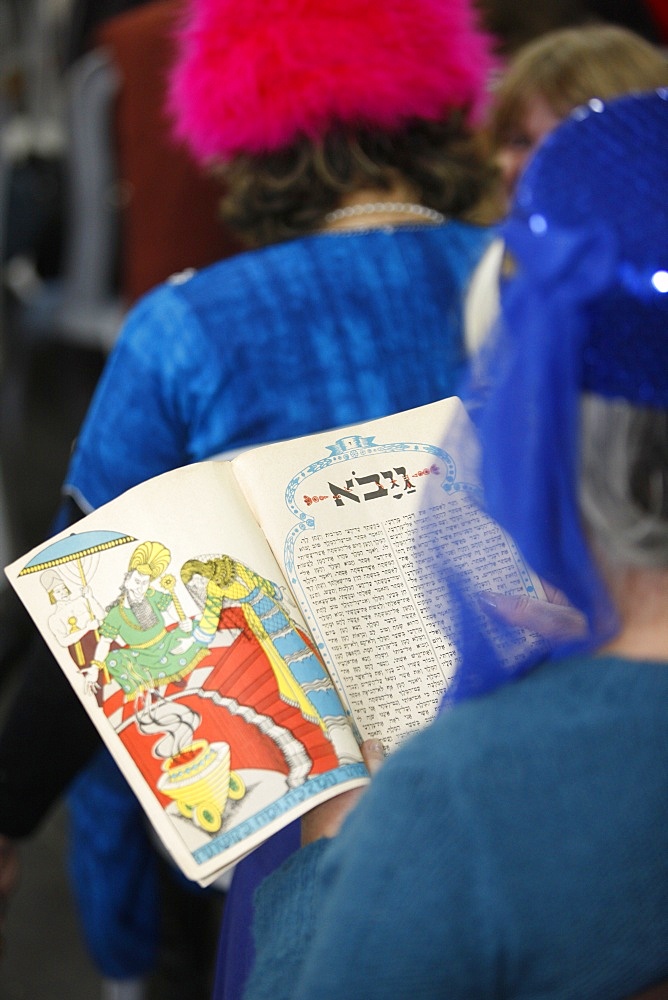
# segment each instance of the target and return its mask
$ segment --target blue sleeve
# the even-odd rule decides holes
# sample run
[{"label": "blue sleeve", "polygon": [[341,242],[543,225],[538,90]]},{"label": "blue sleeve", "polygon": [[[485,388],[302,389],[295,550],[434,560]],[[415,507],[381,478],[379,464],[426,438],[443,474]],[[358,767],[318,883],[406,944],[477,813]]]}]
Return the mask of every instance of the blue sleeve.
[{"label": "blue sleeve", "polygon": [[201,398],[202,372],[206,370],[206,340],[198,321],[175,286],[164,285],[144,298],[131,312],[106,365],[77,440],[65,481],[65,492],[73,496],[84,510],[98,507],[138,483],[199,458],[194,452],[193,443],[203,404]]},{"label": "blue sleeve", "polygon": [[323,862],[331,845],[330,841],[322,839],[292,855],[278,870],[267,877],[256,894],[253,933],[255,941],[255,961],[248,985],[243,1000],[280,1000],[289,996],[299,978],[318,917],[317,899],[322,875]]},{"label": "blue sleeve", "polygon": [[344,997],[384,1000],[390,997],[469,999],[473,996],[494,996],[495,963],[493,949],[498,937],[490,933],[488,921],[495,918],[484,883],[485,873],[474,860],[475,822],[465,820],[461,798],[453,784],[419,763],[389,760],[335,840],[319,842],[298,853],[263,884],[256,898],[256,964],[244,1000],[339,1000]]}]

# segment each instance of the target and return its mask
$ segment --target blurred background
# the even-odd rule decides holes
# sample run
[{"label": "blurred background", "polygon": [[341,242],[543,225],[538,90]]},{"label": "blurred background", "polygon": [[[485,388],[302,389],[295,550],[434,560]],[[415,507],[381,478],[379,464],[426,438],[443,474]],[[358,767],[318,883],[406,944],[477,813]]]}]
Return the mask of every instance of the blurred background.
[{"label": "blurred background", "polygon": [[[182,151],[172,147],[162,110],[163,74],[169,60],[170,30],[180,0],[0,0],[0,554],[3,566],[49,535],[71,446],[126,310],[148,289],[182,268],[201,266],[241,249],[217,218],[218,183],[200,174]],[[34,837],[22,845],[23,877],[10,911],[0,959],[0,999],[5,1000],[99,997],[99,977],[82,944],[69,888],[65,863],[66,813],[60,805]],[[545,31],[595,17],[620,23],[665,46],[668,36],[668,0],[532,0],[479,0],[482,16],[499,38],[499,51],[504,57]],[[6,587],[0,583],[0,716],[14,689],[22,645],[31,626]]]},{"label": "blurred background", "polygon": [[[0,235],[2,282],[0,289],[0,550],[2,565],[45,536],[57,504],[59,488],[71,443],[103,364],[104,350],[101,344],[78,342],[55,321],[64,275],[66,123],[64,75],[71,28],[69,0],[46,3],[2,0],[0,7]],[[22,851],[22,880],[10,914],[0,962],[0,996],[5,1000],[30,1000],[42,997],[98,997],[100,979],[83,946],[70,893],[64,858],[67,815],[61,805]],[[7,703],[13,687],[17,648],[27,626],[4,585],[0,585],[0,706]]]},{"label": "blurred background", "polygon": [[[180,150],[165,149],[167,129],[161,110],[164,70],[169,59],[169,29],[178,4],[171,1],[146,4],[124,0],[0,0],[0,513],[0,553],[2,566],[49,536],[73,440],[127,309],[143,292],[187,265],[200,266],[239,249],[215,217],[220,185],[202,176]],[[11,907],[0,962],[1,1000],[36,1000],[41,997],[82,999],[101,996],[100,977],[82,941],[67,874],[67,811],[61,803],[22,848],[22,880]],[[32,626],[10,590],[0,582],[0,716],[11,700],[21,667],[21,652]],[[155,997],[169,997],[179,977],[165,968],[152,986]],[[188,199],[188,212],[174,211]]]}]

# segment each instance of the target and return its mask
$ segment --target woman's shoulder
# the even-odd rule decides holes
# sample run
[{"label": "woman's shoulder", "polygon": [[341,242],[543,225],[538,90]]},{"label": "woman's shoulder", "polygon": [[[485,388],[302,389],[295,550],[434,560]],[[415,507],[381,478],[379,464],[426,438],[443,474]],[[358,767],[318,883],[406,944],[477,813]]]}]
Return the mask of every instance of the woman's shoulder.
[{"label": "woman's shoulder", "polygon": [[349,231],[338,233],[315,233],[263,247],[243,251],[199,269],[189,268],[175,274],[145,295],[136,308],[152,311],[171,306],[176,301],[196,309],[227,300],[233,301],[240,295],[247,295],[249,285],[261,285],[270,280],[285,280],[294,282],[296,274],[302,282],[306,277],[315,279],[323,262],[336,269],[340,261],[342,269],[358,255],[380,255],[391,258],[392,247],[401,255],[406,242],[432,249],[436,247],[461,254],[464,262],[472,253],[477,260],[492,239],[493,231],[486,227],[452,219],[441,226],[415,226]]},{"label": "woman's shoulder", "polygon": [[187,268],[173,275],[145,295],[133,310],[145,313],[157,313],[163,310],[203,311],[228,305],[236,306],[239,300],[247,299],[250,289],[264,285],[276,275],[285,275],[289,280],[296,261],[307,261],[314,255],[307,246],[308,238],[300,238],[264,247],[245,250],[201,268]]},{"label": "woman's shoulder", "polygon": [[535,756],[543,747],[550,748],[564,738],[566,728],[573,743],[599,740],[602,728],[621,741],[634,739],[634,732],[655,725],[664,725],[668,739],[668,720],[663,721],[662,707],[668,697],[668,664],[606,656],[578,655],[544,663],[523,677],[492,692],[443,710],[431,725],[408,740],[397,757],[397,764],[408,773],[426,759],[438,759],[441,773],[478,768],[483,760],[500,760],[504,754],[515,755],[521,746],[531,747]]}]

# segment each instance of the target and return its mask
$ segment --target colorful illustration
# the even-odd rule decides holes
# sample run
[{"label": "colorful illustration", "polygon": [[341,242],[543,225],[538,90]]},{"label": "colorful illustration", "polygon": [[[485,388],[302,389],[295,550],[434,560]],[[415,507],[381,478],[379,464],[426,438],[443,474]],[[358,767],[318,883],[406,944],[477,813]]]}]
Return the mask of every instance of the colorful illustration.
[{"label": "colorful illustration", "polygon": [[49,628],[59,645],[67,647],[74,661],[80,668],[90,660],[91,643],[96,643],[99,637],[96,631],[104,611],[93,595],[87,579],[94,573],[101,552],[135,540],[130,536],[108,531],[90,531],[71,535],[49,545],[27,563],[20,575],[39,572],[41,582],[54,609],[48,619]]},{"label": "colorful illustration", "polygon": [[[299,632],[281,604],[282,594],[277,586],[228,556],[205,561],[191,560],[181,570],[182,579],[195,595],[202,594],[201,584],[196,583],[198,576],[205,584],[208,604],[204,605],[198,633],[214,624],[210,608],[212,593],[229,604],[236,604],[242,609],[247,626],[258,641],[274,671],[281,698],[287,703],[299,708],[304,717],[326,729],[322,714],[340,714],[341,708],[316,652]],[[307,685],[313,693],[308,697],[302,688]],[[318,705],[319,700],[331,703]]]},{"label": "colorful illustration", "polygon": [[[311,641],[293,620],[279,586],[224,552],[185,559],[177,575],[171,571],[172,554],[164,543],[111,532],[76,532],[39,552],[20,573],[39,573],[50,605],[45,614],[55,641],[67,648],[80,676],[84,696],[94,699],[130,753],[164,809],[194,850],[242,822],[257,822],[258,813],[285,793],[345,762],[344,711]],[[119,562],[118,546],[134,544],[126,561]],[[110,561],[116,574],[115,592],[110,590]]]},{"label": "colorful illustration", "polygon": [[83,667],[94,651],[91,647],[91,638],[99,642],[98,626],[104,615],[104,611],[93,595],[90,587],[83,582],[67,583],[67,572],[48,569],[41,573],[40,580],[54,609],[48,619],[48,625],[57,642],[62,646],[67,647],[74,661],[79,667]]},{"label": "colorful illustration", "polygon": [[[130,701],[143,693],[145,702],[149,702],[156,687],[183,678],[207,655],[203,644],[192,636],[193,623],[185,614],[174,592],[175,578],[165,573],[171,559],[170,551],[159,542],[144,542],[134,550],[118,596],[108,609],[99,630],[100,638],[91,666],[100,672],[96,678],[87,677],[91,687],[98,688],[101,673],[105,680],[113,676]],[[169,631],[166,626],[165,613],[172,607],[178,616],[178,624]],[[162,590],[150,586],[161,575]],[[111,651],[112,643],[118,647]]]}]

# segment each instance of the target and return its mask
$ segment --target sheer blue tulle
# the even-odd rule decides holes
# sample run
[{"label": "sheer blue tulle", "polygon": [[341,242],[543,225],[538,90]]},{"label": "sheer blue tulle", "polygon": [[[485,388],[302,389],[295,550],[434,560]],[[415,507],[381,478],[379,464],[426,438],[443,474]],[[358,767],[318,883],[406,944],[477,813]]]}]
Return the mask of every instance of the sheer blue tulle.
[{"label": "sheer blue tulle", "polygon": [[[583,391],[646,406],[668,408],[668,90],[581,108],[546,141],[525,172],[512,211],[502,230],[513,275],[502,283],[502,315],[469,384],[461,392],[480,433],[485,509],[512,537],[528,563],[543,579],[561,591],[585,616],[588,626],[586,637],[548,647],[536,639],[518,650],[516,629],[496,623],[492,631],[480,627],[479,600],[471,581],[445,552],[441,553],[440,578],[456,595],[457,623],[453,640],[460,654],[458,670],[443,702],[447,705],[485,692],[525,672],[549,656],[559,656],[572,649],[599,647],[618,630],[616,615],[585,536],[578,509],[579,420]],[[644,162],[624,154],[641,147]]]}]

